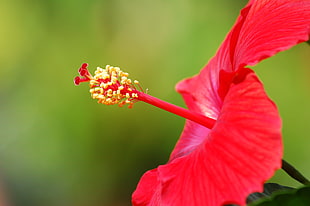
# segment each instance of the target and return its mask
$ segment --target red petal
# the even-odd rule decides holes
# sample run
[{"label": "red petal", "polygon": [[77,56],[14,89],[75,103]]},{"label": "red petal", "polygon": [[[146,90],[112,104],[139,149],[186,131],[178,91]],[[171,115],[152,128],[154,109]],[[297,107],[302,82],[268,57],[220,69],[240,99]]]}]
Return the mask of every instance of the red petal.
[{"label": "red petal", "polygon": [[133,193],[132,198],[132,203],[134,206],[138,206],[159,205],[160,201],[160,197],[161,187],[160,183],[158,179],[157,169],[153,169],[145,173],[142,177],[139,183],[135,192]]},{"label": "red petal", "polygon": [[210,131],[211,130],[201,125],[196,123],[189,120],[187,120],[185,124],[184,129],[180,138],[178,142],[172,152],[170,156],[170,160],[168,161],[171,161],[176,158],[181,157],[188,154],[197,148],[201,143],[207,139]]},{"label": "red petal", "polygon": [[[286,49],[302,41],[306,41],[309,37],[310,27],[310,0],[251,0],[243,10],[232,29],[229,33],[216,54],[198,75],[184,80],[177,84],[176,90],[182,94],[188,108],[216,120],[222,105],[222,100],[226,91],[219,80],[219,74],[221,69],[227,72],[235,71],[248,64],[253,65],[263,59],[273,55],[278,52]],[[186,145],[186,142],[194,142],[196,146],[205,138],[205,135],[193,135],[194,140],[188,141],[183,139],[189,139],[185,133],[181,137],[175,149],[181,151],[174,151],[172,156],[183,153],[194,145]],[[189,122],[184,128],[192,127]]]},{"label": "red petal", "polygon": [[233,36],[237,36],[232,44],[236,46],[230,49],[234,50],[232,60],[234,69],[238,69],[240,66],[250,65],[254,65],[263,59],[267,58],[277,53],[277,52],[285,50],[301,42],[309,40],[310,26],[310,0],[253,0],[250,8],[246,8],[242,10],[241,15],[238,20],[241,25],[236,24],[232,31]]},{"label": "red petal", "polygon": [[[229,46],[228,41],[225,41],[221,46],[217,54],[199,74],[191,78],[186,79],[180,82],[176,85],[176,89],[182,96],[188,108],[193,111],[200,113],[210,118],[217,119],[221,109],[223,102],[223,97],[225,96],[224,87],[221,92],[219,92],[220,84],[220,80],[219,76],[220,70],[225,68],[229,68],[230,64],[229,59],[229,54],[228,50]],[[171,155],[170,160],[176,157],[187,153],[191,150],[196,147],[206,139],[208,134],[209,129],[202,126],[193,122],[187,121],[185,125],[184,130],[176,146]]]},{"label": "red petal", "polygon": [[[271,177],[276,169],[280,168],[281,164],[282,151],[281,132],[281,121],[275,105],[267,96],[262,85],[254,73],[249,69],[242,69],[239,75],[231,86],[224,100],[222,109],[215,126],[211,131],[200,135],[209,136],[197,148],[190,153],[184,156],[176,158],[165,165],[158,167],[158,177],[162,187],[158,187],[158,182],[152,188],[156,187],[156,192],[147,191],[148,200],[151,192],[157,197],[161,194],[160,204],[148,204],[151,206],[159,205],[180,206],[195,206],[200,205],[217,206],[232,203],[245,205],[245,200],[248,194],[252,192],[261,191],[263,182]],[[146,181],[143,177],[139,185],[147,185],[151,186],[152,181]],[[157,179],[156,173],[153,173],[152,180]],[[192,133],[187,133],[189,138]]]},{"label": "red petal", "polygon": [[[199,205],[217,205],[232,203],[244,205],[246,196],[252,192],[261,190],[263,182],[272,176],[274,170],[280,168],[282,154],[281,129],[281,121],[275,105],[268,98],[255,74],[245,69],[241,69],[245,74],[239,76],[231,87],[219,77],[221,69],[224,73],[234,72],[247,65],[253,65],[266,58],[271,56],[296,44],[309,39],[310,25],[310,0],[251,0],[241,12],[240,16],[215,56],[203,70],[197,76],[181,81],[176,87],[177,91],[181,93],[189,109],[212,118],[217,119],[217,123],[211,131],[195,123],[187,121],[181,137],[171,155],[169,163],[158,168],[157,173],[153,173],[149,178],[143,177],[135,193],[139,200],[144,192],[140,188],[145,188],[146,182],[155,184],[152,198],[150,190],[145,200],[145,205],[184,205],[188,206]],[[155,199],[160,202],[151,202]]]},{"label": "red petal", "polygon": [[[225,97],[229,89],[232,79],[235,75],[234,73],[230,73],[223,70],[219,71],[219,74],[217,78],[210,79],[206,78],[211,73],[209,67],[215,64],[210,63],[206,69],[202,71],[203,75],[201,74],[193,78],[183,81],[177,85],[177,89],[182,95],[190,110],[195,112],[202,113],[207,116],[217,119]],[[206,139],[208,135],[210,130],[203,126],[196,123],[187,120],[184,129],[181,136],[170,157],[170,161],[175,158],[186,154],[190,152],[194,149]],[[211,85],[208,87],[200,86],[202,81],[206,85]],[[216,82],[216,86],[212,86],[214,82]],[[212,59],[216,61],[216,58]],[[192,92],[190,90],[192,87]]]}]

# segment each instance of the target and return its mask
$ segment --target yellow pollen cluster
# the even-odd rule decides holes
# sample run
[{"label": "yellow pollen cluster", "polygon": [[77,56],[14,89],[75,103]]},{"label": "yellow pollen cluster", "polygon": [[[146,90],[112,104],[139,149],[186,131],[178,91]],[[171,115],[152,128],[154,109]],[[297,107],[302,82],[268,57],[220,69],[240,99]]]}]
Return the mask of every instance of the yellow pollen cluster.
[{"label": "yellow pollen cluster", "polygon": [[134,85],[138,85],[140,89],[141,88],[138,81],[132,81],[128,77],[128,73],[122,71],[119,67],[115,67],[108,65],[105,68],[105,69],[98,67],[90,81],[90,92],[93,99],[97,99],[99,103],[110,105],[119,104],[117,105],[122,106],[125,104],[129,104],[129,108],[131,108],[133,104],[137,101],[138,95],[137,90]]}]

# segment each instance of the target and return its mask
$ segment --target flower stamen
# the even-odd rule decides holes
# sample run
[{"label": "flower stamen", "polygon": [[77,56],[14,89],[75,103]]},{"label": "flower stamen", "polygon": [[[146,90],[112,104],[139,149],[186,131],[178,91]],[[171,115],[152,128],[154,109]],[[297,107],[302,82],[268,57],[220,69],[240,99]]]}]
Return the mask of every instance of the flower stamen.
[{"label": "flower stamen", "polygon": [[82,77],[77,76],[74,80],[75,84],[78,85],[82,82],[89,81],[90,85],[90,92],[93,99],[97,99],[99,103],[110,105],[118,104],[120,106],[127,104],[129,104],[128,108],[132,108],[133,104],[138,101],[138,94],[139,90],[134,86],[137,85],[140,90],[144,91],[137,80],[132,81],[132,80],[128,78],[129,74],[122,71],[119,67],[115,67],[108,65],[104,69],[99,67],[98,66],[93,77],[87,69],[88,64],[84,63],[79,69],[79,73]]},{"label": "flower stamen", "polygon": [[133,81],[128,78],[129,74],[122,71],[119,67],[115,67],[108,65],[104,69],[99,67],[98,66],[93,77],[87,69],[88,64],[84,63],[79,70],[79,72],[82,77],[78,76],[74,79],[75,84],[77,85],[83,82],[89,81],[90,88],[90,92],[93,99],[97,99],[98,103],[109,105],[117,104],[121,107],[128,103],[128,108],[132,108],[135,102],[142,101],[177,115],[193,121],[206,127],[210,129],[214,126],[216,120],[203,115],[169,103],[156,98],[152,96],[147,94],[147,89],[145,94],[143,90],[137,79]]}]

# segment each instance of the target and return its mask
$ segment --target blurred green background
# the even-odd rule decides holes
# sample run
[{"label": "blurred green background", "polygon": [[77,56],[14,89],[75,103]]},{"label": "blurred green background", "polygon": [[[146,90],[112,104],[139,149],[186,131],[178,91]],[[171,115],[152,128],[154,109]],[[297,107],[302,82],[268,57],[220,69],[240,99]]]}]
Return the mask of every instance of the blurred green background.
[{"label": "blurred green background", "polygon": [[[144,172],[166,162],[183,128],[184,119],[152,107],[143,103],[136,103],[132,109],[100,105],[90,98],[87,84],[77,87],[73,85],[73,80],[81,63],[89,62],[91,72],[98,66],[112,65],[119,66],[130,73],[132,79],[138,79],[144,88],[148,88],[150,94],[178,105],[184,106],[182,99],[174,90],[175,84],[181,79],[196,74],[214,54],[218,47],[233,24],[241,8],[246,4],[245,0],[232,1],[228,0],[130,0],[2,0],[0,10],[0,77],[0,169],[1,183],[12,204],[18,206],[129,206],[132,192]],[[309,45],[303,43],[270,59],[264,61],[255,67],[272,99],[278,104],[284,123],[285,159],[292,163],[310,178],[310,163],[309,106],[310,94]],[[283,172],[279,171],[272,181],[291,186],[299,186],[299,184],[287,177]]]}]

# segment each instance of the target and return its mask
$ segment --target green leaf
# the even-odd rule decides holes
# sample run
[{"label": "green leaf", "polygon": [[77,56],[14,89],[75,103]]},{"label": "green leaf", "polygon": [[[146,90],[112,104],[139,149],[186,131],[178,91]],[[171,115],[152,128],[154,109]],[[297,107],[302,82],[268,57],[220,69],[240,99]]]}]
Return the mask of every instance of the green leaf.
[{"label": "green leaf", "polygon": [[[265,183],[264,186],[264,191],[261,193],[258,192],[250,194],[247,198],[246,203],[249,204],[257,201],[261,199],[265,199],[266,198],[271,197],[271,195],[275,192],[282,191],[293,190],[294,188],[289,187],[277,184],[278,183]],[[228,204],[226,205],[223,206],[237,206],[239,205],[231,204]]]},{"label": "green leaf", "polygon": [[271,197],[271,195],[275,192],[289,190],[293,190],[294,188],[289,187],[277,184],[278,183],[265,183],[264,186],[264,191],[261,193],[254,193],[250,194],[247,198],[247,204],[252,203],[263,198]]},{"label": "green leaf", "polygon": [[310,186],[306,186],[298,189],[278,191],[274,193],[271,197],[272,198],[264,198],[260,200],[249,205],[250,206],[309,206],[310,204]]}]

